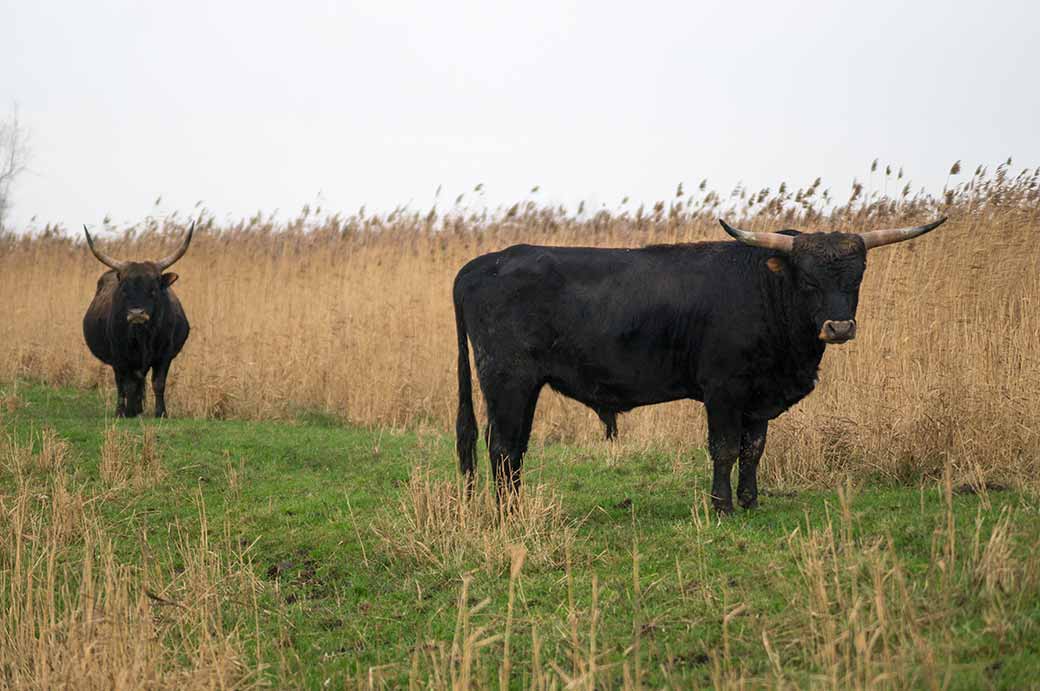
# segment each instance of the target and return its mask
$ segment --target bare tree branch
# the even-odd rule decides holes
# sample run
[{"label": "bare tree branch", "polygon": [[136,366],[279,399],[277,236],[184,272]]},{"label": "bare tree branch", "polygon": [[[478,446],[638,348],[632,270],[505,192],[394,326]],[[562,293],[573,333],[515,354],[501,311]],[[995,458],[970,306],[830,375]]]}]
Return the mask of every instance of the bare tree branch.
[{"label": "bare tree branch", "polygon": [[0,231],[4,228],[7,214],[11,206],[10,194],[14,182],[25,169],[29,158],[29,139],[27,130],[22,126],[19,119],[16,105],[12,110],[9,120],[0,122]]}]

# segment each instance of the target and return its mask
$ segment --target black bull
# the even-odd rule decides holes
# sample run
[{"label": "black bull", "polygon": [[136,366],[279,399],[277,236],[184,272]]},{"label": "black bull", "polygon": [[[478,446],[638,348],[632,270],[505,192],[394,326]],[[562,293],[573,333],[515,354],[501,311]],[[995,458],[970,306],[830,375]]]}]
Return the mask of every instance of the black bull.
[{"label": "black bull", "polygon": [[170,286],[179,278],[175,273],[165,271],[185,254],[195,229],[193,223],[181,245],[172,255],[158,261],[132,262],[115,260],[97,250],[89,233],[84,227],[89,247],[97,259],[111,269],[99,278],[95,295],[84,316],[83,330],[86,343],[95,357],[113,368],[117,390],[117,417],[135,417],[143,412],[146,374],[151,370],[156,417],[166,417],[165,386],[171,364],[187,340],[190,329],[184,310]]},{"label": "black bull", "polygon": [[640,406],[682,399],[702,400],[708,413],[708,449],[713,462],[712,499],[717,511],[732,512],[731,470],[739,460],[738,499],[746,509],[757,504],[757,466],[765,446],[768,423],[809,394],[817,383],[817,371],[827,343],[842,343],[855,337],[858,296],[868,249],[916,237],[942,224],[943,219],[924,226],[859,233],[752,233],[721,224],[738,242],[713,242],[628,249],[516,246],[471,260],[457,275],[453,292],[458,339],[459,403],[456,434],[461,468],[472,488],[477,432],[472,400],[468,342],[472,342],[478,378],[488,409],[488,447],[498,495],[519,490],[521,467],[540,390],[545,385],[592,408],[609,427],[616,415]]}]

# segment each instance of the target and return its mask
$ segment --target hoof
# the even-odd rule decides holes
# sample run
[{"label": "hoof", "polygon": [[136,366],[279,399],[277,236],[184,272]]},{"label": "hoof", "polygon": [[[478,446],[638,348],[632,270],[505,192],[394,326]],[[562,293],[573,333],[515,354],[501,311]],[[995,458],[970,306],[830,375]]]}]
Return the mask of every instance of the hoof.
[{"label": "hoof", "polygon": [[712,501],[713,507],[718,514],[723,516],[732,514],[734,512],[734,508],[732,502],[725,502],[714,500]]}]

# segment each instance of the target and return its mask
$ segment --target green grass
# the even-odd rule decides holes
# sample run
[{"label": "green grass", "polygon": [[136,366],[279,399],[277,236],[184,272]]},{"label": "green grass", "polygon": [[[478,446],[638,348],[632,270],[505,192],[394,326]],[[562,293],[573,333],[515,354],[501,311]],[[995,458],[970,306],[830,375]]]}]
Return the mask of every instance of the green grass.
[{"label": "green grass", "polygon": [[[508,573],[488,568],[475,556],[459,568],[444,569],[398,557],[373,531],[373,523],[392,526],[414,467],[428,467],[436,478],[454,479],[456,463],[451,436],[345,427],[323,416],[304,414],[295,423],[197,420],[111,420],[112,403],[97,393],[19,384],[18,407],[1,415],[6,433],[22,439],[48,426],[72,445],[74,476],[87,490],[102,490],[98,467],[104,431],[110,423],[137,435],[144,426],[155,427],[167,476],[157,487],[108,495],[96,504],[121,560],[134,565],[142,559],[141,534],[145,532],[155,558],[177,560],[166,548],[172,524],[198,528],[196,497],[201,492],[215,546],[229,529],[232,544],[246,549],[262,582],[259,650],[271,683],[306,687],[337,686],[365,675],[370,666],[395,665],[379,672],[390,685],[405,683],[415,647],[434,641],[452,642],[463,574],[471,574],[470,604],[491,600],[472,619],[499,632],[507,614]],[[833,491],[791,492],[769,487],[760,507],[699,529],[690,512],[707,490],[709,466],[702,452],[677,464],[672,450],[611,453],[606,443],[583,448],[555,444],[533,447],[525,463],[525,482],[545,484],[558,494],[566,516],[577,528],[570,561],[583,645],[587,643],[594,574],[599,586],[599,664],[611,665],[605,683],[621,684],[624,660],[633,665],[634,622],[638,622],[642,666],[647,684],[711,685],[713,657],[724,656],[722,616],[743,604],[743,613],[728,624],[726,670],[763,680],[773,669],[761,641],[767,631],[789,681],[805,686],[823,673],[808,657],[809,615],[795,544],[811,530],[840,519],[839,498]],[[927,487],[857,487],[851,502],[855,541],[865,547],[888,537],[905,572],[923,634],[950,686],[1020,688],[1035,684],[1040,663],[1040,602],[1033,583],[1023,583],[1000,602],[1005,627],[992,626],[993,600],[966,576],[960,576],[950,602],[934,596],[941,573],[932,557],[935,532],[948,518],[941,488]],[[513,639],[514,685],[524,684],[534,625],[543,641],[542,658],[569,670],[568,575],[565,563],[526,565],[520,577]],[[959,555],[966,560],[979,516],[983,516],[983,543],[1002,507],[1015,509],[1015,554],[1021,573],[1029,573],[1040,533],[1040,504],[1035,497],[1012,491],[990,492],[991,507],[980,512],[981,498],[970,493],[956,494],[952,506]],[[230,601],[224,606],[227,623],[251,632],[255,625],[252,608]],[[499,642],[484,648],[482,660],[493,670],[503,645]],[[14,492],[15,480],[7,468],[0,471],[0,494]],[[633,553],[638,551],[641,596],[635,597]],[[240,472],[238,491],[229,486],[228,464]],[[925,684],[925,679],[909,675],[896,686]]]}]

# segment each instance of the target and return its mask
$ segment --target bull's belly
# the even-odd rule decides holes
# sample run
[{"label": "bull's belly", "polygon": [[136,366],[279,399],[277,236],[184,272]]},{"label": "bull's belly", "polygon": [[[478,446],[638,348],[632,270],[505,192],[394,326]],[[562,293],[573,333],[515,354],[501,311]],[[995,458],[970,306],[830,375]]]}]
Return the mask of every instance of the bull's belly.
[{"label": "bull's belly", "polygon": [[656,382],[651,385],[641,387],[631,382],[618,383],[599,380],[579,381],[550,377],[547,382],[552,389],[595,410],[619,413],[627,412],[638,407],[687,399],[702,400],[700,392],[684,387]]},{"label": "bull's belly", "polygon": [[93,333],[85,331],[84,335],[86,344],[92,355],[105,364],[110,366],[114,364],[110,345],[107,339],[103,337],[99,337]]}]

